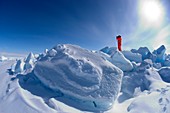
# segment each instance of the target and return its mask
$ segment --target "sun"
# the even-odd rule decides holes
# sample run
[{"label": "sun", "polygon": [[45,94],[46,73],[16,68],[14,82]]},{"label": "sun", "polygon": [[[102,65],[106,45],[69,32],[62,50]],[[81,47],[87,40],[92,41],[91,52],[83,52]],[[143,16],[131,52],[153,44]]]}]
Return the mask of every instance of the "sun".
[{"label": "sun", "polygon": [[163,7],[159,1],[157,0],[141,0],[139,4],[139,16],[143,24],[154,25],[160,25],[162,21],[164,16],[164,12]]}]

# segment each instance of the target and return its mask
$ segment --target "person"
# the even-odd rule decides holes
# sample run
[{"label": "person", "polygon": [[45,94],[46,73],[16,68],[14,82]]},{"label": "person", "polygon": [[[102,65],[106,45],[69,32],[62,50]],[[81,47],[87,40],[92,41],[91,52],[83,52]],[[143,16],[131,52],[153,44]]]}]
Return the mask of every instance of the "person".
[{"label": "person", "polygon": [[122,39],[120,35],[116,36],[116,37],[118,45],[118,50],[121,51],[122,51],[121,44],[122,46]]}]

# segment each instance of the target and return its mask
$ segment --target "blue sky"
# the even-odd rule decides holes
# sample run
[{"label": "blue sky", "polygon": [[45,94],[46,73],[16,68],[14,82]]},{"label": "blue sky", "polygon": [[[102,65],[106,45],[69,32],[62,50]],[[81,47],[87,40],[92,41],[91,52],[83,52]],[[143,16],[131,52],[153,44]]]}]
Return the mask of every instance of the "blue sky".
[{"label": "blue sky", "polygon": [[157,0],[163,9],[161,13],[163,12],[162,19],[156,22],[162,24],[158,26],[154,26],[153,22],[150,26],[147,25],[151,23],[144,22],[141,18],[144,16],[140,14],[140,5],[142,0],[0,0],[0,52],[4,52],[25,53],[32,51],[33,52],[42,52],[46,48],[52,48],[54,45],[64,43],[76,44],[88,49],[96,50],[100,49],[105,46],[116,46],[116,42],[115,38],[118,34],[122,35],[123,39],[123,49],[128,50],[132,48],[137,48],[141,46],[148,46],[151,50],[163,44],[168,48],[170,47],[170,32],[170,13],[166,13],[170,10],[170,0]]}]

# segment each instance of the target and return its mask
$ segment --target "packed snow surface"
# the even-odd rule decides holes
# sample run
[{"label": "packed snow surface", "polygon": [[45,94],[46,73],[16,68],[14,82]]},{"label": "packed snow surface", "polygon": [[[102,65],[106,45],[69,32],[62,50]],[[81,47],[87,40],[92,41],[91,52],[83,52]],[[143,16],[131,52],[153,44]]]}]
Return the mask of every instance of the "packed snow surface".
[{"label": "packed snow surface", "polygon": [[166,82],[170,83],[170,67],[163,67],[161,68],[160,68],[158,72],[163,80]]}]

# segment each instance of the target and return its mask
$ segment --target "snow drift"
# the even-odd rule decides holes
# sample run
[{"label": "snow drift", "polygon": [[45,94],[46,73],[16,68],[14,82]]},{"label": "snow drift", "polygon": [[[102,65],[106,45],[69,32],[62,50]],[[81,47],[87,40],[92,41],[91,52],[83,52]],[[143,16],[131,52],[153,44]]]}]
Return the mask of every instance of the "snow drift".
[{"label": "snow drift", "polygon": [[74,103],[83,106],[84,110],[93,111],[103,111],[108,109],[111,108],[119,92],[123,73],[122,71],[111,63],[100,56],[100,55],[74,45],[64,44],[66,45],[58,45],[53,48],[47,52],[47,54],[38,61],[34,69],[35,74],[45,86],[57,91],[60,90],[65,96],[67,98]]},{"label": "snow drift", "polygon": [[150,81],[150,84],[149,89],[139,93],[138,97],[135,98],[132,102],[127,109],[129,113],[170,113],[170,97],[169,99],[170,91],[170,84],[163,82],[158,73],[155,69],[150,69],[152,68],[148,69],[147,69],[145,74],[146,78]]}]

